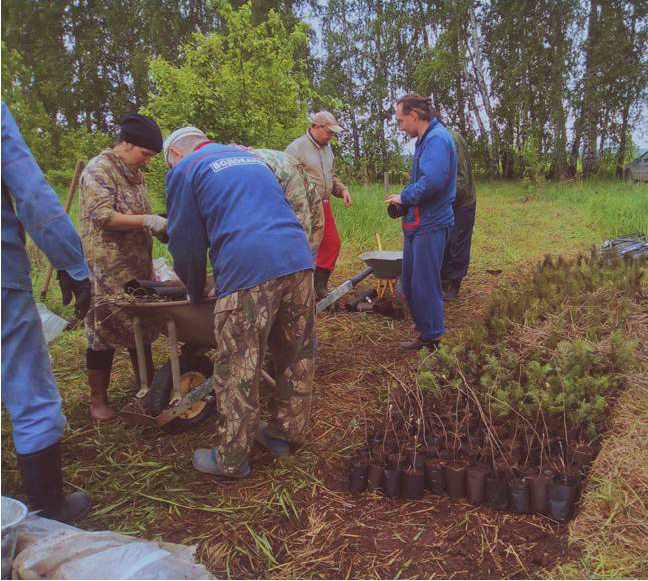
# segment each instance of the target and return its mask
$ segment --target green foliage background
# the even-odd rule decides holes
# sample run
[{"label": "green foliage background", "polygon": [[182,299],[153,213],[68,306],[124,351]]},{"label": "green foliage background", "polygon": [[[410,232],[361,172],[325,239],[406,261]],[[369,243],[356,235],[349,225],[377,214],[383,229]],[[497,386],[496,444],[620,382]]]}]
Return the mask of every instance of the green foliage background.
[{"label": "green foliage background", "polygon": [[346,180],[378,181],[387,170],[395,180],[406,177],[408,162],[402,155],[405,139],[394,124],[393,102],[406,91],[429,95],[446,123],[462,131],[471,147],[475,170],[490,177],[525,178],[534,187],[544,179],[615,174],[622,177],[624,165],[636,154],[631,135],[644,124],[648,97],[648,11],[645,0],[542,0],[535,2],[385,0],[381,1],[241,0],[75,0],[4,0],[2,4],[2,38],[11,52],[3,58],[3,96],[11,106],[32,112],[18,117],[44,168],[66,171],[59,159],[62,148],[81,153],[108,140],[123,113],[144,108],[157,116],[166,131],[188,122],[203,126],[218,140],[282,148],[307,126],[306,113],[326,108],[333,110],[347,130],[335,145],[340,171]]}]

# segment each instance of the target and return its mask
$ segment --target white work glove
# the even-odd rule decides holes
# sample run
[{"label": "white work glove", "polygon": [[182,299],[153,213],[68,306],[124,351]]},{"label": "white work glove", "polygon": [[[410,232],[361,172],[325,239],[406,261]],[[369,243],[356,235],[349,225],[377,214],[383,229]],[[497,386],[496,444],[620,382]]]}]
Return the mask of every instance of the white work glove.
[{"label": "white work glove", "polygon": [[167,219],[157,215],[144,215],[143,224],[144,228],[150,232],[154,236],[163,242],[168,241],[168,238],[166,230],[167,223]]}]

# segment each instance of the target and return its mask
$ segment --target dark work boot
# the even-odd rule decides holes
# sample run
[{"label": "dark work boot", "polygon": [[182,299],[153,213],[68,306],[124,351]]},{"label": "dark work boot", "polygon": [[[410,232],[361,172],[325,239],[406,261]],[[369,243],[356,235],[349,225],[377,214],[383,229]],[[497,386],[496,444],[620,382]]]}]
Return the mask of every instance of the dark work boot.
[{"label": "dark work boot", "polygon": [[461,278],[457,279],[450,279],[448,287],[444,294],[444,300],[449,301],[454,301],[458,300],[462,279]]},{"label": "dark work boot", "polygon": [[320,267],[316,267],[314,274],[314,285],[316,296],[318,301],[326,297],[328,293],[328,281],[331,275],[331,271]]},{"label": "dark work boot", "polygon": [[66,496],[63,492],[63,480],[61,464],[61,449],[60,441],[47,448],[30,454],[17,454],[18,465],[24,488],[27,494],[31,510],[40,510],[40,516],[71,524],[85,515],[89,511],[91,504],[91,496],[78,490]]},{"label": "dark work boot", "polygon": [[400,348],[404,350],[415,350],[417,351],[425,347],[432,353],[438,350],[440,343],[440,338],[436,339],[423,340],[419,337],[417,337],[413,340],[400,342]]}]

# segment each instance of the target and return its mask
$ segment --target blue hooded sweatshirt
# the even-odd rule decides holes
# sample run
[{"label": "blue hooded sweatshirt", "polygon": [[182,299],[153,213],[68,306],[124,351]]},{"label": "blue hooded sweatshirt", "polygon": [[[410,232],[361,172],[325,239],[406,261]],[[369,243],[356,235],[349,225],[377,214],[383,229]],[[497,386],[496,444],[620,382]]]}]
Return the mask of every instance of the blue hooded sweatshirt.
[{"label": "blue hooded sweatshirt", "polygon": [[191,302],[200,303],[205,285],[207,249],[210,257],[217,297],[221,298],[237,291],[257,286],[271,279],[313,268],[313,261],[306,236],[271,169],[263,160],[246,150],[209,142],[203,144],[169,171],[166,177],[169,249],[174,259],[175,272],[185,282]]}]

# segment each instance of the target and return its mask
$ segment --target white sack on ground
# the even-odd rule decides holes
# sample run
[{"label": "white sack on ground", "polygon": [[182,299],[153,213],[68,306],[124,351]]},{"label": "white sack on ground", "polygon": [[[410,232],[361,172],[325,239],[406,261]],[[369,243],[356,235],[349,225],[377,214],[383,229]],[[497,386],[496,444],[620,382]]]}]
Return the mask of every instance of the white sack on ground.
[{"label": "white sack on ground", "polygon": [[12,569],[14,579],[206,579],[214,579],[204,567],[193,560],[195,547],[155,541],[147,541],[108,531],[89,532],[30,514],[18,530],[18,553],[14,561]]}]

